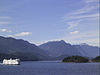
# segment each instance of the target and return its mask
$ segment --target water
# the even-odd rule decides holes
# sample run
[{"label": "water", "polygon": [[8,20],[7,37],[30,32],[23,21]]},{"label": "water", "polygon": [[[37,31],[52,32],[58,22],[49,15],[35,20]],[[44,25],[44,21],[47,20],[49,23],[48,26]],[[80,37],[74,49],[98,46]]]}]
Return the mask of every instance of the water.
[{"label": "water", "polygon": [[0,64],[0,75],[99,75],[99,64],[97,63],[68,63],[54,62],[22,62],[21,65],[4,65]]}]

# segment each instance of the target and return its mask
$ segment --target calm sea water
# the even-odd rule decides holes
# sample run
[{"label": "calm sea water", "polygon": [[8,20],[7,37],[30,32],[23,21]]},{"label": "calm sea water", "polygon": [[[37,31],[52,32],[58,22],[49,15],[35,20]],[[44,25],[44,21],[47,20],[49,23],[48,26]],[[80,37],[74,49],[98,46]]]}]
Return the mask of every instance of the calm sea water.
[{"label": "calm sea water", "polygon": [[0,75],[99,75],[99,63],[65,63],[57,62],[53,62],[47,61],[49,62],[44,61],[46,62],[21,62],[21,65],[4,65],[0,64]]}]

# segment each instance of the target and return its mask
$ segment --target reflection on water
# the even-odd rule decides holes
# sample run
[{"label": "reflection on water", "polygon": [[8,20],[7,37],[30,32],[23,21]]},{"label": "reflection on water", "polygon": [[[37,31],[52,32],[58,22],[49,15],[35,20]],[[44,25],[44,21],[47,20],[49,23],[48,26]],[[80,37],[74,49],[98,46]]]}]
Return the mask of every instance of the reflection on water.
[{"label": "reflection on water", "polygon": [[54,62],[48,62],[50,61],[46,62],[42,61],[43,62],[22,62],[21,65],[4,65],[0,64],[0,75],[99,75],[99,63],[62,63],[58,61],[56,62],[52,61]]}]

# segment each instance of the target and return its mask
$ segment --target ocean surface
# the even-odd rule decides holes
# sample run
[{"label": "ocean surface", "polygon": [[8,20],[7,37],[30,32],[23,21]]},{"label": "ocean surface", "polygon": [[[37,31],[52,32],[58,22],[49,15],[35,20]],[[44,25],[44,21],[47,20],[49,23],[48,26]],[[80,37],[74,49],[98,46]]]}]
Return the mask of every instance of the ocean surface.
[{"label": "ocean surface", "polygon": [[6,65],[0,64],[0,75],[99,75],[99,63],[64,63],[57,61],[40,61],[32,62],[34,61],[31,61],[27,62],[21,62],[21,64],[19,65]]}]

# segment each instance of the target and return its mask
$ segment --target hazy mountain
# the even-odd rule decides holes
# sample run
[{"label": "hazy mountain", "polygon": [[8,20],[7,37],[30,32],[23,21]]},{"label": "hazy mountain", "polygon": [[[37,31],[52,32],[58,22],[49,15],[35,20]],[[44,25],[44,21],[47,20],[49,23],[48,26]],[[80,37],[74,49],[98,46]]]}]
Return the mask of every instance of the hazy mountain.
[{"label": "hazy mountain", "polygon": [[87,44],[81,44],[79,45],[72,45],[79,50],[77,51],[81,51],[80,52],[83,56],[90,57],[94,57],[99,56],[99,47],[95,46],[91,46]]},{"label": "hazy mountain", "polygon": [[39,48],[40,48],[48,52],[50,56],[59,57],[57,58],[61,59],[67,56],[78,55],[88,57],[95,57],[99,55],[99,47],[91,46],[87,45],[87,44],[73,45],[70,44],[65,42],[66,41],[60,40],[62,41],[54,41],[45,43],[39,46]]},{"label": "hazy mountain", "polygon": [[17,39],[11,38],[12,37],[7,38],[0,36],[0,59],[8,58],[12,57],[10,58],[19,58],[23,60],[39,60],[46,59],[48,55],[45,53],[47,52],[45,52],[41,49],[39,48],[35,45],[21,39]]},{"label": "hazy mountain", "polygon": [[66,56],[79,55],[81,55],[81,53],[74,47],[70,44],[65,42],[66,41],[60,40],[62,41],[54,41],[45,43],[39,46],[39,48],[40,48],[48,52],[49,52],[49,54],[50,56],[63,58],[63,55],[65,57]]}]

